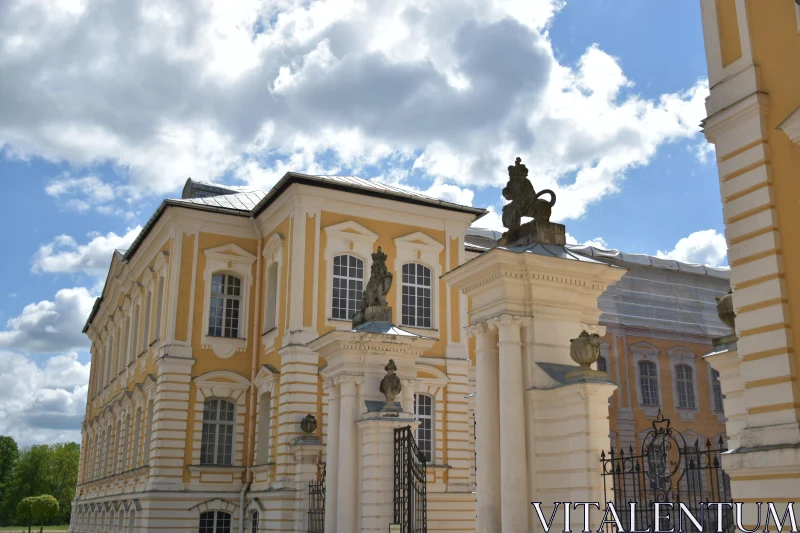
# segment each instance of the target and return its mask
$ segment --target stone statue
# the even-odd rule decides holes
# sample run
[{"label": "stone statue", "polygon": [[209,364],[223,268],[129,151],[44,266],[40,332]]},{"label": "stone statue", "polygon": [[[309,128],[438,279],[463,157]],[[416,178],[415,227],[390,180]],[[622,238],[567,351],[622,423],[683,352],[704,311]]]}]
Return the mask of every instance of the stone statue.
[{"label": "stone statue", "polygon": [[385,397],[386,402],[383,410],[396,410],[395,405],[394,407],[395,398],[402,390],[402,384],[400,379],[396,374],[397,366],[391,358],[385,368],[387,373],[381,381],[380,384],[380,391]]},{"label": "stone statue", "polygon": [[385,263],[387,256],[379,246],[377,252],[372,254],[373,261],[369,280],[362,294],[361,309],[353,316],[352,325],[354,329],[363,323],[372,321],[391,322],[391,307],[387,305],[386,297],[392,285],[393,275],[387,268]]},{"label": "stone statue", "polygon": [[[528,178],[528,170],[525,165],[521,164],[521,158],[517,157],[514,166],[508,166],[509,181],[502,192],[503,197],[511,202],[503,207],[502,222],[510,233],[520,228],[522,217],[531,217],[537,222],[549,223],[552,207],[556,201],[556,195],[552,190],[546,189],[541,191],[537,194]],[[546,193],[551,196],[550,202],[539,198]]]}]

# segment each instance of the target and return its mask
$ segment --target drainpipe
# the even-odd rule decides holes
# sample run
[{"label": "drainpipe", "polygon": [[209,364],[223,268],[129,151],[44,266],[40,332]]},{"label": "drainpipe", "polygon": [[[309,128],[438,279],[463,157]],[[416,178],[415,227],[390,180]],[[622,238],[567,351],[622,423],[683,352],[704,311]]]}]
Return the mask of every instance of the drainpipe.
[{"label": "drainpipe", "polygon": [[255,295],[252,337],[252,350],[249,405],[248,409],[249,419],[244,457],[244,462],[246,466],[246,480],[240,492],[240,506],[239,533],[244,533],[246,494],[252,484],[253,474],[252,469],[255,459],[255,420],[256,391],[254,383],[257,372],[258,350],[259,343],[258,338],[258,331],[261,320],[260,314],[261,308],[261,281],[263,237],[255,219],[251,216],[251,222],[258,238],[255,283]]}]

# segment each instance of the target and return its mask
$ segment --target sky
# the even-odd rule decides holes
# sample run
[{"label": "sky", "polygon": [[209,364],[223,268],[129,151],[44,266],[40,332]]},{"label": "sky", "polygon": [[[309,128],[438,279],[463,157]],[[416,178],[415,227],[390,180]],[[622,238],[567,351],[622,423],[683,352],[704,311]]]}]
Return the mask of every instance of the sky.
[{"label": "sky", "polygon": [[1,276],[10,283],[0,293],[0,429],[25,445],[79,439],[89,376],[89,341],[80,331],[104,281],[113,250],[126,248],[164,197],[178,197],[187,177],[268,189],[287,171],[359,176],[413,189],[442,199],[491,209],[476,225],[501,230],[501,191],[515,157],[521,157],[536,190],[552,188],[557,196],[552,220],[565,224],[570,241],[714,266],[727,265],[714,151],[699,132],[708,88],[699,6],[697,0],[395,0],[391,2],[358,0],[5,0],[0,5],[0,173],[7,201],[0,212]]}]

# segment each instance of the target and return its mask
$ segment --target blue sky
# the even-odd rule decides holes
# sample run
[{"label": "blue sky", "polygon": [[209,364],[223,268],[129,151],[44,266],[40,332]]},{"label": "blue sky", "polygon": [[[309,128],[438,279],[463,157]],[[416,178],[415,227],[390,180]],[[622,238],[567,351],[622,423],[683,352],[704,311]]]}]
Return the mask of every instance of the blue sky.
[{"label": "blue sky", "polygon": [[365,3],[354,0],[286,0],[279,8],[265,0],[209,3],[72,1],[58,3],[9,1],[0,10],[0,174],[7,194],[0,237],[6,255],[0,273],[9,282],[0,300],[0,402],[0,430],[26,443],[78,438],[88,379],[88,341],[78,331],[102,285],[112,249],[126,247],[163,197],[177,196],[187,176],[267,189],[286,171],[357,175],[409,187],[454,201],[493,209],[478,225],[499,229],[500,191],[507,178],[505,168],[521,155],[536,188],[554,188],[559,196],[553,217],[565,224],[572,241],[720,266],[727,264],[714,156],[699,130],[707,84],[699,6],[696,1],[586,0],[417,0]]}]

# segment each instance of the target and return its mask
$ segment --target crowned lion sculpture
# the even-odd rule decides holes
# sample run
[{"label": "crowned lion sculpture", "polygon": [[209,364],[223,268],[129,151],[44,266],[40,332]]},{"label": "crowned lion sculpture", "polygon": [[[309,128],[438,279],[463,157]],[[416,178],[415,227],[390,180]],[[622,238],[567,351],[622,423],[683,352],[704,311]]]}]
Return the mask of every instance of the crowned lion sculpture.
[{"label": "crowned lion sculpture", "polygon": [[[552,190],[546,189],[536,193],[528,177],[528,169],[521,162],[521,158],[517,157],[514,165],[508,167],[509,180],[502,192],[503,197],[511,202],[503,207],[502,220],[504,226],[511,232],[520,228],[522,217],[530,217],[539,222],[549,222],[552,207],[556,201],[556,195]],[[540,198],[547,193],[551,196],[549,201]]]}]

